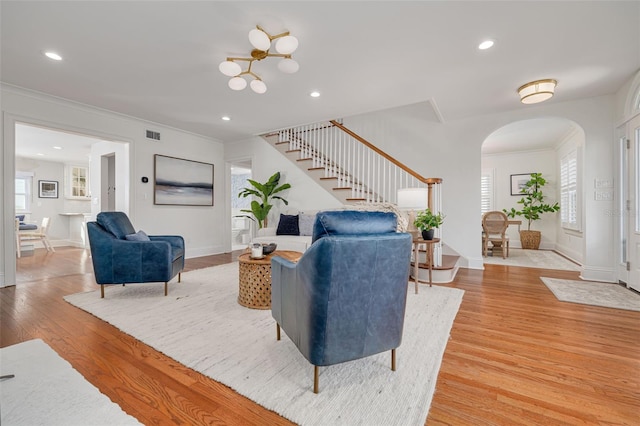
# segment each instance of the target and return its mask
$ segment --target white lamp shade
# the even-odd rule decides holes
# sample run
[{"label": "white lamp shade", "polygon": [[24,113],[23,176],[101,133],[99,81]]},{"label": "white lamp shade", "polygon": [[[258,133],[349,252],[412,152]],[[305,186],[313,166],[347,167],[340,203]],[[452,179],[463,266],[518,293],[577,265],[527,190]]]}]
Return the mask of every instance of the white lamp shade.
[{"label": "white lamp shade", "polygon": [[285,36],[278,39],[275,46],[278,53],[283,54],[291,54],[297,49],[298,45],[298,41],[296,37],[290,36]]},{"label": "white lamp shade", "polygon": [[261,94],[265,93],[267,91],[267,87],[265,83],[261,80],[255,80],[251,81],[250,86],[252,90],[256,93]]},{"label": "white lamp shade", "polygon": [[234,77],[229,80],[228,85],[232,90],[243,90],[247,85],[247,84],[246,80],[241,77]]},{"label": "white lamp shade", "polygon": [[269,36],[264,32],[256,28],[249,32],[249,40],[252,45],[257,49],[264,51],[269,50],[271,43]]},{"label": "white lamp shade", "polygon": [[289,74],[297,72],[299,69],[299,64],[294,60],[290,58],[286,58],[281,60],[278,64],[278,66],[279,70],[285,73],[289,73]]},{"label": "white lamp shade", "polygon": [[398,208],[408,210],[423,210],[427,208],[427,202],[428,192],[427,188],[403,188],[398,190],[397,197],[397,202]]},{"label": "white lamp shade", "polygon": [[232,61],[225,61],[219,64],[219,70],[225,75],[232,77],[237,76],[241,71],[241,66],[238,64]]},{"label": "white lamp shade", "polygon": [[547,79],[545,80],[540,80],[528,83],[522,86],[517,90],[521,98],[521,102],[525,104],[532,104],[544,101],[550,98],[554,95],[554,91],[558,81],[551,79]]}]

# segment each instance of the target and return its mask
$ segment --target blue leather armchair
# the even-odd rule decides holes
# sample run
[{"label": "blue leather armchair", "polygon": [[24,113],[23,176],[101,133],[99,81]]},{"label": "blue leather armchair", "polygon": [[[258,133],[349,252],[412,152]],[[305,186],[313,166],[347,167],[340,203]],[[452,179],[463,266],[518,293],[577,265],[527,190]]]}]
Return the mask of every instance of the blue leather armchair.
[{"label": "blue leather armchair", "polygon": [[329,366],[391,350],[391,367],[395,372],[395,350],[401,343],[405,312],[412,243],[410,234],[396,232],[396,217],[394,213],[355,211],[318,212],[314,226],[312,244],[296,264],[275,256],[272,260],[272,315],[277,323],[277,337],[279,341],[281,327],[307,360],[314,365],[314,393],[318,392],[318,366]]},{"label": "blue leather armchair", "polygon": [[165,297],[168,292],[168,282],[178,274],[178,282],[181,282],[181,272],[184,267],[184,239],[180,236],[148,236],[148,240],[129,240],[136,232],[126,214],[122,212],[102,212],[97,215],[96,222],[87,222],[87,228],[96,282],[101,285],[101,297],[104,298],[104,285],[109,284],[141,283],[148,282],[165,282]]}]

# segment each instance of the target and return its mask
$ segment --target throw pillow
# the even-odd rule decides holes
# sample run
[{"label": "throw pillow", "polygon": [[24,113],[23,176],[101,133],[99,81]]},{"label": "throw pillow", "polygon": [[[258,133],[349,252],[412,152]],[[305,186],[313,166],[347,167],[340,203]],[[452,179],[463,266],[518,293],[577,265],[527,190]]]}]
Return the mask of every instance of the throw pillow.
[{"label": "throw pillow", "polygon": [[316,216],[308,214],[299,214],[299,231],[301,236],[313,236],[313,227],[315,220]]},{"label": "throw pillow", "polygon": [[125,239],[129,241],[150,241],[150,239],[146,233],[141,230],[134,234],[129,234],[125,236]]},{"label": "throw pillow", "polygon": [[300,235],[299,228],[299,215],[289,215],[281,214],[280,218],[276,232],[276,235]]},{"label": "throw pillow", "polygon": [[20,223],[24,223],[24,221],[25,215],[16,215],[16,217]]}]

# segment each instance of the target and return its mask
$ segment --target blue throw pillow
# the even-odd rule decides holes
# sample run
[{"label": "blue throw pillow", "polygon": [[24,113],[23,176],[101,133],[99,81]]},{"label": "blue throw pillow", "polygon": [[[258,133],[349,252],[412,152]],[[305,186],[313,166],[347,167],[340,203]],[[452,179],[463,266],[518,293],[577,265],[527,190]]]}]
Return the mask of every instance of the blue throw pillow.
[{"label": "blue throw pillow", "polygon": [[25,215],[16,215],[16,217],[21,224],[25,222],[24,221]]},{"label": "blue throw pillow", "polygon": [[125,236],[125,239],[129,241],[150,241],[150,239],[146,233],[141,230],[134,234],[129,234]]},{"label": "blue throw pillow", "polygon": [[299,235],[299,219],[298,215],[287,215],[281,214],[280,218],[276,232],[276,235]]}]

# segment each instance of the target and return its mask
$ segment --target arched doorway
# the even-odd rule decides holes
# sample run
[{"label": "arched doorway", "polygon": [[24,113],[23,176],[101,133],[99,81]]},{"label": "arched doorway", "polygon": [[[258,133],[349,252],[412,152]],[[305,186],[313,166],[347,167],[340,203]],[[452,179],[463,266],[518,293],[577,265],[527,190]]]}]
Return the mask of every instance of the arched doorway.
[{"label": "arched doorway", "polygon": [[[551,203],[558,201],[563,207],[559,214],[549,214],[532,224],[531,228],[542,232],[541,249],[555,250],[579,263],[584,261],[583,217],[584,194],[582,179],[582,169],[585,139],[584,129],[573,121],[560,117],[544,117],[513,122],[496,130],[486,138],[482,145],[481,166],[482,173],[481,188],[482,211],[510,209],[519,207],[517,201],[521,199],[517,190],[512,190],[512,182],[522,175],[526,177],[533,172],[541,173],[547,181],[544,192],[547,200]],[[508,231],[512,247],[521,248],[518,227],[512,225]],[[525,220],[523,230],[528,228]]]}]

